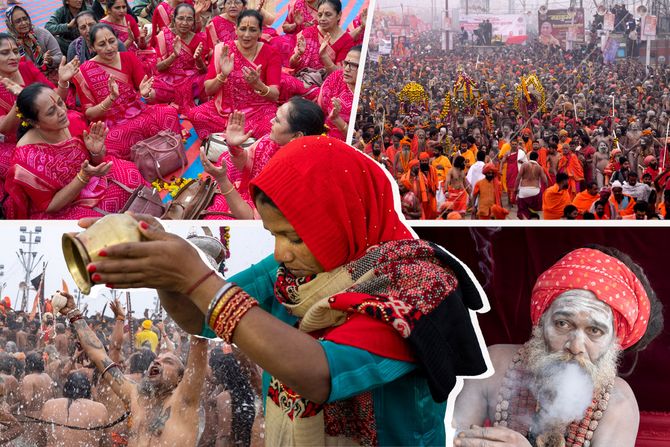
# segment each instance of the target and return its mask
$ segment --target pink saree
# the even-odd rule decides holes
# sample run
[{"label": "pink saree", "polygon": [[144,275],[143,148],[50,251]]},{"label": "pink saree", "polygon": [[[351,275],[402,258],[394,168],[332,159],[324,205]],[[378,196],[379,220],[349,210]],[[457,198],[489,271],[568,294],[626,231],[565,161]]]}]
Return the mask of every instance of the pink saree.
[{"label": "pink saree", "polygon": [[[297,72],[307,68],[317,70],[324,68],[323,62],[321,60],[319,50],[324,38],[316,24],[314,26],[306,28],[301,32],[305,39],[306,45],[305,51],[300,60],[298,66],[294,67]],[[334,63],[337,64],[344,60],[348,52],[353,46],[353,41],[351,37],[347,32],[343,32],[339,38],[335,41],[330,43],[326,51]]]},{"label": "pink saree", "polygon": [[[155,101],[161,103],[175,103],[183,114],[194,105],[194,98],[201,97],[201,102],[204,102],[204,81],[207,73],[199,73],[193,56],[197,47],[201,42],[205,46],[204,35],[197,33],[188,44],[182,41],[182,48],[180,54],[166,71],[157,73],[154,78],[153,88],[156,92]],[[167,26],[156,38],[159,59],[163,59],[172,53],[175,36]],[[204,48],[203,55],[207,54]]]},{"label": "pink saree", "polygon": [[177,112],[174,108],[166,105],[147,105],[140,100],[140,96],[137,90],[144,74],[134,55],[129,52],[119,53],[121,60],[121,70],[90,60],[81,65],[80,69],[73,79],[83,107],[92,107],[100,103],[109,95],[108,80],[111,75],[119,85],[119,96],[105,115],[104,119],[110,131],[106,139],[106,147],[109,154],[118,158],[129,159],[131,146],[140,141],[156,134],[161,130],[169,129],[179,134],[181,129]]},{"label": "pink saree", "polygon": [[11,219],[76,219],[84,217],[97,217],[102,215],[92,207],[96,207],[110,213],[119,212],[131,194],[109,180],[113,179],[129,187],[134,188],[145,183],[136,166],[130,162],[108,157],[104,160],[113,162],[110,172],[102,177],[93,177],[73,202],[57,212],[49,213],[46,210],[56,194],[75,178],[84,160],[88,159],[89,155],[82,140],[78,138],[71,138],[57,144],[31,144],[17,147],[12,158],[12,165],[6,179],[5,188],[9,196],[4,205],[7,217]]},{"label": "pink saree", "polygon": [[205,30],[207,42],[207,47],[211,52],[219,42],[230,44],[237,39],[236,30],[236,24],[220,16],[214,16],[207,25]]},{"label": "pink saree", "polygon": [[[233,42],[229,47],[231,54],[234,54],[234,68],[221,88],[211,100],[188,111],[187,115],[197,133],[200,138],[206,138],[209,134],[226,131],[229,113],[238,110],[245,113],[245,132],[252,131],[254,138],[258,138],[269,133],[271,129],[271,120],[275,115],[277,108],[276,103],[256,93],[250,85],[244,79],[242,68],[248,67],[256,70],[259,64],[262,68],[260,77],[267,86],[279,86],[281,68],[277,55],[272,51],[270,46],[264,44],[253,62],[248,61],[239,51]],[[220,72],[219,60],[224,44],[220,43],[215,46],[213,61],[210,65],[207,75],[207,79],[214,79]]]},{"label": "pink saree", "polygon": [[144,49],[140,49],[137,43],[140,38],[140,31],[137,24],[130,14],[126,14],[125,20],[125,24],[116,24],[104,19],[100,19],[100,23],[104,23],[112,27],[116,33],[119,40],[125,42],[128,40],[131,30],[133,35],[133,43],[127,47],[127,51],[134,53],[143,66],[145,72],[150,76],[154,74],[157,60],[156,54],[153,48],[149,45]]},{"label": "pink saree", "polygon": [[[271,158],[281,147],[266,135],[255,142],[249,149],[246,166],[241,170],[234,165],[230,152],[224,152],[219,159],[218,166],[226,162],[229,180],[233,183],[243,199],[255,210],[255,207],[249,191],[249,182],[255,178],[262,170]],[[226,199],[221,193],[214,196],[214,201],[207,210],[218,212],[231,212]],[[227,219],[219,215],[212,215],[204,217],[207,219]]]},{"label": "pink saree", "polygon": [[[36,68],[32,62],[26,61],[20,61],[18,69],[23,80],[23,87],[39,82],[47,85],[52,88],[55,86]],[[68,118],[70,121],[69,131],[74,136],[81,136],[83,131],[88,128],[88,124],[86,118],[80,113],[73,110],[68,110]],[[0,83],[0,116],[5,116],[12,108],[16,101],[16,96],[11,93]],[[16,144],[17,140],[16,132],[18,129],[5,135],[4,143]]]},{"label": "pink saree", "polygon": [[344,82],[342,70],[337,70],[328,76],[321,87],[318,103],[324,112],[326,119],[326,123],[329,129],[327,135],[344,141],[346,137],[335,125],[332,121],[328,118],[333,108],[332,101],[333,98],[338,98],[341,102],[340,116],[345,122],[349,123],[353,101],[353,92],[349,89],[348,85]]}]

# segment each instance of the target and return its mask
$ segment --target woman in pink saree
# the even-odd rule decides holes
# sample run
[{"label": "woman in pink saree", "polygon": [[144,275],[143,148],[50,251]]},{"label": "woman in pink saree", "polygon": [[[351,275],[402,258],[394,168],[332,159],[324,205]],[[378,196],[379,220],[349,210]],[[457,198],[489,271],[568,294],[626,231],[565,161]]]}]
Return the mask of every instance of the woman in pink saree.
[{"label": "woman in pink saree", "polygon": [[[53,89],[54,85],[49,82],[41,71],[31,61],[21,61],[17,43],[11,35],[4,33],[0,33],[0,133],[3,137],[0,143],[0,199],[3,195],[1,186],[8,171],[13,150],[16,144],[20,121],[16,114],[16,98],[25,87],[38,82],[44,83]],[[67,99],[69,82],[79,66],[79,61],[75,59],[67,65],[63,59],[59,68],[58,95],[63,99]],[[68,116],[70,120],[70,132],[74,135],[80,136],[88,124],[83,115],[75,111],[68,110]]]},{"label": "woman in pink saree", "polygon": [[68,129],[69,122],[64,102],[54,91],[44,84],[37,83],[25,88],[17,98],[17,106],[27,130],[18,142],[12,158],[12,164],[4,185],[9,196],[4,203],[6,217],[13,219],[74,219],[99,216],[105,213],[114,213],[120,210],[130,195],[120,184],[132,189],[145,183],[137,168],[133,163],[105,156],[105,144],[106,126],[100,122],[93,124],[89,133],[85,131],[82,138],[72,137]]},{"label": "woman in pink saree", "polygon": [[237,110],[244,112],[246,118],[245,132],[251,131],[251,135],[257,139],[270,132],[272,119],[277,111],[276,101],[279,96],[279,86],[281,67],[277,55],[268,44],[259,42],[262,24],[262,16],[255,10],[246,10],[238,16],[237,39],[228,45],[221,43],[216,45],[213,58],[210,64],[205,83],[205,90],[213,99],[190,110],[187,115],[199,137],[204,138],[213,133],[222,132],[227,126],[229,114]]},{"label": "woman in pink saree", "polygon": [[107,8],[107,16],[101,19],[99,23],[104,23],[108,25],[113,29],[117,36],[124,44],[128,51],[134,53],[142,64],[146,73],[153,74],[156,63],[156,56],[155,52],[147,43],[147,30],[145,27],[139,28],[137,23],[133,17],[127,13],[128,8],[128,4],[126,0],[107,0],[106,4]]},{"label": "woman in pink saree", "polygon": [[[332,72],[340,68],[339,65],[353,46],[353,41],[350,35],[339,26],[342,6],[340,0],[323,0],[319,3],[318,12],[318,24],[306,28],[298,34],[294,53],[290,59],[290,65],[300,77],[301,72],[308,71],[322,71],[321,75],[323,79]],[[311,84],[322,84],[314,80]]]},{"label": "woman in pink saree", "polygon": [[141,101],[141,97],[150,102],[154,100],[156,93],[152,86],[153,78],[148,78],[144,73],[136,57],[130,52],[119,53],[116,37],[110,25],[99,23],[93,27],[89,33],[92,48],[97,53],[95,57],[81,65],[79,73],[73,77],[80,100],[90,121],[103,120],[110,130],[105,141],[109,154],[127,160],[130,156],[130,149],[135,143],[148,138],[167,128],[180,135],[181,129],[177,112],[174,108],[167,105],[149,105]]},{"label": "woman in pink saree", "polygon": [[349,52],[347,56],[342,63],[344,68],[331,73],[326,79],[321,87],[318,103],[327,117],[328,136],[334,137],[344,141],[346,137],[352,108],[354,91],[356,83],[361,51],[361,46],[355,46]]},{"label": "woman in pink saree", "polygon": [[308,135],[321,135],[324,129],[324,114],[315,103],[295,96],[288,102],[279,107],[273,120],[270,134],[260,138],[246,151],[239,146],[249,137],[249,133],[245,134],[245,115],[240,112],[233,112],[229,121],[226,132],[226,138],[231,152],[224,152],[215,165],[206,158],[203,148],[201,152],[201,160],[205,171],[217,180],[222,193],[215,195],[213,203],[207,210],[211,213],[206,219],[224,219],[225,213],[229,213],[228,218],[247,219],[256,219],[255,205],[249,193],[249,182],[255,178],[280,148],[294,139]]},{"label": "woman in pink saree", "polygon": [[213,17],[206,27],[205,31],[207,42],[207,48],[212,52],[216,44],[221,42],[225,44],[231,43],[237,39],[236,29],[236,25],[239,14],[246,8],[247,0],[224,0],[223,5],[224,12],[217,16]]},{"label": "woman in pink saree", "polygon": [[194,33],[195,21],[195,10],[190,4],[180,4],[174,11],[174,16],[171,28],[165,28],[156,36],[156,45],[159,61],[153,85],[156,92],[155,101],[162,103],[175,103],[183,114],[194,105],[194,98],[201,97],[201,102],[205,102],[204,91],[204,82],[207,70],[203,57],[207,52],[203,33]]}]

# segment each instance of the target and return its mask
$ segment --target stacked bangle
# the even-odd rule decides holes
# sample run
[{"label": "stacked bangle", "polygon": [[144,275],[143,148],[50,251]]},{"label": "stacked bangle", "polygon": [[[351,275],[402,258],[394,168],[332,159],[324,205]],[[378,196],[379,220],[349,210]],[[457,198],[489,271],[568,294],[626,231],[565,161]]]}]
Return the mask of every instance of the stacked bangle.
[{"label": "stacked bangle", "polygon": [[232,343],[232,337],[237,326],[242,317],[253,307],[258,305],[258,302],[236,285],[229,283],[221,288],[210,306],[210,310],[208,313],[208,321],[209,325],[219,337],[228,343]]},{"label": "stacked bangle", "polygon": [[89,180],[84,177],[81,172],[78,172],[76,176],[77,180],[79,180],[82,184],[87,185],[89,181]]},{"label": "stacked bangle", "polygon": [[217,74],[216,79],[218,82],[223,83],[225,82],[226,78],[225,76],[222,76],[222,73],[218,73],[220,74]]}]

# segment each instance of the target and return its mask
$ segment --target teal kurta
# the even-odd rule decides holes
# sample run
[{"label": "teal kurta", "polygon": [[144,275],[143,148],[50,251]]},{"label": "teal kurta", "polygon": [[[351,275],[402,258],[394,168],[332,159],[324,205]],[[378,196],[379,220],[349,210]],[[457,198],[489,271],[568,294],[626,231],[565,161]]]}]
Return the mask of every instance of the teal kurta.
[{"label": "teal kurta", "polygon": [[[446,445],[444,421],[447,403],[437,403],[432,399],[426,379],[420,373],[415,364],[386,358],[372,354],[362,349],[326,341],[320,341],[328,361],[331,378],[331,392],[328,402],[347,398],[371,390],[374,401],[378,440],[380,445],[408,445],[417,446],[438,445],[442,446]],[[274,288],[278,265],[271,255],[232,277],[230,281],[235,283],[259,301],[259,306],[287,324],[294,325],[298,319],[288,314],[284,307],[275,299]],[[270,376],[264,372],[263,377],[263,393],[267,396]],[[210,328],[205,326],[201,335],[211,338],[217,337]]]}]

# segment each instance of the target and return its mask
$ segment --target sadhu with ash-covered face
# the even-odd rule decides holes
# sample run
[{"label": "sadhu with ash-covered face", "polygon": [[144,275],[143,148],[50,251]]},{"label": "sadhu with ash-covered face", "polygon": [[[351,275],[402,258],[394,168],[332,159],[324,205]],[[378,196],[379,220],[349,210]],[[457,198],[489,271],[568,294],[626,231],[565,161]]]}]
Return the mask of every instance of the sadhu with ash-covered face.
[{"label": "sadhu with ash-covered face", "polygon": [[[524,345],[495,345],[488,349],[496,372],[491,378],[480,381],[468,380],[457,401],[455,412],[455,424],[459,432],[453,444],[459,446],[634,446],[639,420],[638,406],[630,386],[617,375],[617,361],[624,350],[639,351],[661,332],[663,326],[662,307],[641,268],[619,250],[598,247],[577,249],[567,254],[538,278],[531,297],[532,338]],[[487,418],[493,423],[493,427],[482,428]]]}]

